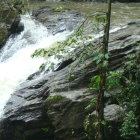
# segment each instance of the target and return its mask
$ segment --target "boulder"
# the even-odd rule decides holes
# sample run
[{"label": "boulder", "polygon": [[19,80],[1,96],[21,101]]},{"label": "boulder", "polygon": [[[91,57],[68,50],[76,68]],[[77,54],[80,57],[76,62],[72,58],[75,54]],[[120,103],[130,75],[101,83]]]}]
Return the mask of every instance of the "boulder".
[{"label": "boulder", "polygon": [[20,25],[20,15],[16,12],[15,11],[10,9],[10,7],[6,4],[2,4],[0,3],[1,4],[0,15],[1,15],[0,20],[0,32],[1,30],[0,35],[0,48],[4,45],[6,41],[11,34],[16,34],[21,32],[22,30],[23,32],[24,27],[21,23]]},{"label": "boulder", "polygon": [[79,12],[72,10],[66,9],[59,7],[61,8],[52,8],[47,6],[43,6],[45,7],[42,7],[37,10],[33,11],[33,16],[34,16],[36,20],[40,21],[43,25],[47,27],[49,33],[53,34],[54,36],[54,34],[62,32],[67,30],[72,31],[78,27],[82,22],[84,20],[84,16]]},{"label": "boulder", "polygon": [[[95,108],[94,107],[88,110],[84,109],[89,103],[91,99],[95,97],[98,93],[92,92],[88,89],[89,79],[97,74],[96,64],[93,59],[88,58],[84,62],[77,65],[78,59],[61,68],[57,71],[53,72],[49,74],[45,74],[24,82],[17,89],[12,95],[4,109],[4,118],[0,122],[0,140],[65,140],[89,140],[84,129],[84,122],[87,117],[90,113],[94,112]],[[118,31],[111,34],[110,39],[109,46],[109,50],[111,54],[110,63],[110,69],[115,70],[119,68],[123,65],[124,60],[124,56],[135,52],[140,49],[140,22],[133,22],[126,27]],[[114,129],[119,125],[119,123],[123,117],[120,116],[123,111],[123,107],[111,100],[110,104],[107,104],[105,109],[106,119],[108,123],[112,127],[113,133],[108,129],[109,132],[107,132],[108,136],[106,136],[107,140],[113,140],[119,139],[118,131]],[[71,53],[77,53],[77,55],[84,50],[82,47],[78,47],[76,51],[75,50]],[[73,79],[69,79],[71,68],[73,68],[72,74],[74,75]],[[57,32],[58,30],[50,29],[50,32]],[[106,96],[106,100],[110,100],[110,96]],[[98,42],[97,40],[95,47],[98,47]],[[93,46],[93,50],[95,49]]]},{"label": "boulder", "polygon": [[[121,106],[114,104],[110,104],[112,105],[108,105],[104,108],[105,128],[105,136],[106,140],[118,140],[119,138],[119,134],[118,136],[119,131],[118,131],[123,118],[125,114],[124,112],[125,112],[123,108]],[[90,138],[90,139],[95,140],[96,140],[97,130],[96,132],[97,127],[96,129],[96,124],[97,120],[96,111],[93,112],[88,115],[87,116],[84,122],[84,125],[86,132]]]}]

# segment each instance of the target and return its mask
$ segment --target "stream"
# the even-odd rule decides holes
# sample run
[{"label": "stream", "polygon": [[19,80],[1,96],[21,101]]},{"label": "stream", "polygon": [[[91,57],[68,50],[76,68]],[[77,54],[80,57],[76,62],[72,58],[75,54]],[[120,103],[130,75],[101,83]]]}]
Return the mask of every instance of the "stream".
[{"label": "stream", "polygon": [[7,42],[0,54],[0,117],[2,117],[3,113],[3,109],[10,96],[21,83],[27,79],[29,75],[39,70],[39,66],[46,61],[42,58],[31,58],[32,53],[37,49],[40,48],[45,48],[49,47],[55,42],[64,40],[68,34],[68,32],[64,32],[57,34],[53,36],[48,34],[47,29],[43,25],[36,21],[32,19],[30,15],[22,15],[21,17],[21,21],[24,25],[24,31],[20,33],[20,34],[13,37],[13,36],[10,37]]}]

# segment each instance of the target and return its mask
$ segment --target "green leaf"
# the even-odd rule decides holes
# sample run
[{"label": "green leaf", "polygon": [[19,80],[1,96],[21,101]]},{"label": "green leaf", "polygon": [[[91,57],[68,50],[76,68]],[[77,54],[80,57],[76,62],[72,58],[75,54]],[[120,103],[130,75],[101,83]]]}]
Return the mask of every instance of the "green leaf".
[{"label": "green leaf", "polygon": [[105,54],[105,58],[108,59],[109,59],[109,54]]},{"label": "green leaf", "polygon": [[49,130],[49,128],[43,128],[41,129],[45,132],[48,132]]},{"label": "green leaf", "polygon": [[40,71],[44,71],[46,66],[46,63],[43,63],[39,68]]},{"label": "green leaf", "polygon": [[102,120],[101,123],[102,125],[106,125],[108,123],[104,120]]},{"label": "green leaf", "polygon": [[94,122],[93,125],[95,126],[99,125],[99,122]]},{"label": "green leaf", "polygon": [[108,61],[105,60],[103,63],[103,67],[105,68],[108,67]]},{"label": "green leaf", "polygon": [[85,110],[88,110],[93,108],[97,102],[97,100],[98,99],[95,98],[91,99],[91,100],[88,106],[85,107]]}]

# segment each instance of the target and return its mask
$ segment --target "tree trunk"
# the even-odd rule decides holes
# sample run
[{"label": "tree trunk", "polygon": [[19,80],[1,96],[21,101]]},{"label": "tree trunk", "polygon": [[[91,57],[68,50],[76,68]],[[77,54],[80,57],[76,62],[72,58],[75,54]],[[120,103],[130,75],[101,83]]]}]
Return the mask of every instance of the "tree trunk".
[{"label": "tree trunk", "polygon": [[108,10],[106,16],[106,23],[104,32],[103,45],[103,53],[105,53],[103,54],[108,53],[108,48],[109,34],[110,25],[111,13],[111,6],[112,0],[108,0],[108,4],[107,2],[108,6]]},{"label": "tree trunk", "polygon": [[[97,99],[97,113],[98,129],[97,140],[105,140],[104,133],[104,124],[102,124],[102,122],[104,119],[104,95],[106,84],[106,76],[107,68],[105,67],[103,68],[100,70],[99,69],[100,80],[101,78],[99,85],[99,93]],[[105,55],[106,54],[108,53],[108,48],[109,34],[110,24],[111,10],[111,6],[112,0],[108,0],[108,10],[106,16],[106,23],[104,31],[103,44],[102,53],[104,54],[104,58],[103,58],[101,63],[103,66],[104,61],[106,60]]]}]

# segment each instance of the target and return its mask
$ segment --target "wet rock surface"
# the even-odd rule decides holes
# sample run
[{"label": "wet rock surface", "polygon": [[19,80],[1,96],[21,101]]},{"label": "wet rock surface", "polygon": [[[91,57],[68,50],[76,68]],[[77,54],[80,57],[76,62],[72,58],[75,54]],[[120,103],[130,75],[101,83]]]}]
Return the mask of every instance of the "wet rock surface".
[{"label": "wet rock surface", "polygon": [[[85,133],[83,124],[88,114],[93,112],[96,109],[92,108],[91,110],[85,110],[85,108],[89,103],[90,100],[98,94],[96,93],[92,93],[88,90],[89,78],[90,78],[97,74],[96,63],[91,59],[86,59],[83,64],[75,65],[78,60],[76,60],[60,70],[49,74],[45,74],[35,79],[29,80],[22,84],[20,86],[13,94],[5,107],[4,112],[4,118],[0,122],[0,140],[65,140],[88,140]],[[133,53],[140,49],[140,23],[136,22],[127,26],[125,29],[122,29],[114,33],[112,33],[110,37],[109,50],[111,54],[110,63],[110,69],[114,70],[121,67],[124,61],[124,57],[128,54]],[[124,117],[120,117],[119,113],[122,112],[123,108],[111,101],[111,104],[108,104],[105,109],[106,119],[109,123],[111,127],[118,125],[119,122],[115,121]],[[107,140],[118,140],[117,133],[114,127],[112,131],[107,133],[111,136],[107,136]],[[72,72],[75,77],[71,80],[68,78],[71,67],[75,67]],[[110,96],[106,96],[107,100],[111,100]],[[83,49],[79,47],[78,50],[80,53]],[[55,28],[54,32],[59,32]],[[53,32],[51,28],[49,32]],[[96,46],[98,48],[98,41]]]},{"label": "wet rock surface", "polygon": [[72,31],[78,27],[82,22],[84,20],[84,16],[80,13],[76,11],[73,11],[68,9],[54,8],[54,9],[50,7],[46,6],[45,6],[43,7],[42,7],[37,10],[33,11],[33,17],[35,17],[35,19],[39,21],[45,26],[48,28],[49,33],[52,33],[54,36],[54,34],[68,30],[68,31]]},{"label": "wet rock surface", "polygon": [[13,11],[5,4],[2,8],[1,6],[0,15],[1,15],[0,20],[0,48],[2,48],[2,47],[6,42],[6,41],[10,35],[15,34],[17,34],[21,32],[22,30],[23,32],[24,27],[20,22],[20,18],[19,14],[14,11]]}]

